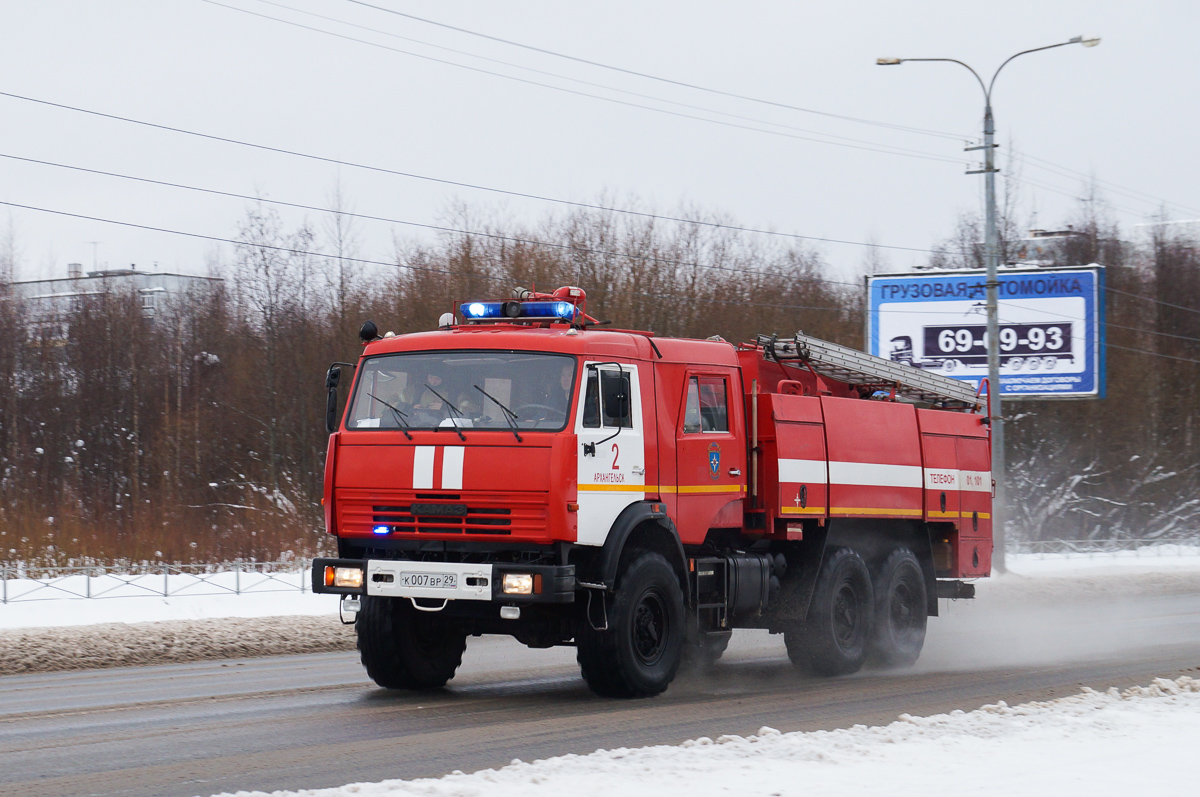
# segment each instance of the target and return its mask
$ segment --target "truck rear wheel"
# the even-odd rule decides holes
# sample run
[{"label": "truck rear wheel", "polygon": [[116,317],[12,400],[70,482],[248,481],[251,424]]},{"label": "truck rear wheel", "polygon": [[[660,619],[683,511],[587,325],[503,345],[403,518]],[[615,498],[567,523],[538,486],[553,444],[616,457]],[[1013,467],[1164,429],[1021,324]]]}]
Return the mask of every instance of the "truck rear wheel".
[{"label": "truck rear wheel", "polygon": [[813,594],[806,621],[784,632],[789,658],[797,668],[809,673],[825,676],[845,675],[858,671],[864,662],[870,637],[873,603],[870,575],[862,558],[854,549],[842,547],[831,550],[822,565]]},{"label": "truck rear wheel", "polygon": [[684,602],[681,588],[674,570],[662,555],[645,552],[634,557],[618,576],[614,597],[606,610],[607,630],[597,630],[591,626],[598,617],[584,619],[577,640],[577,657],[582,674],[590,689],[598,695],[612,697],[648,697],[664,692],[675,676],[681,660],[684,640]]},{"label": "truck rear wheel", "polygon": [[918,659],[925,639],[927,622],[927,595],[924,576],[919,561],[909,548],[897,548],[887,557],[876,576],[873,586],[875,598],[874,627],[869,652],[872,662],[885,667],[900,667],[912,665]]},{"label": "truck rear wheel", "polygon": [[466,635],[438,614],[417,611],[407,599],[363,596],[356,623],[357,645],[362,663],[370,676],[379,686],[391,689],[425,690],[442,687],[453,677],[465,650]]}]

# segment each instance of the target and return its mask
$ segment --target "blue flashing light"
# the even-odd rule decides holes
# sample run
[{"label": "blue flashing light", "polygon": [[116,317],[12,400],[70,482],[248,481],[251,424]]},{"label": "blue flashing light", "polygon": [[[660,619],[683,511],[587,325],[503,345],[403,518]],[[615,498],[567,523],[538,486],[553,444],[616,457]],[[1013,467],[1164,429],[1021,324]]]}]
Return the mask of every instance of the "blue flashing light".
[{"label": "blue flashing light", "polygon": [[576,313],[573,303],[561,301],[536,301],[536,302],[523,302],[521,315],[525,317],[546,318],[561,318],[572,319]]},{"label": "blue flashing light", "polygon": [[470,319],[483,319],[500,318],[504,317],[501,302],[472,302],[463,306],[463,311],[465,316]]},{"label": "blue flashing light", "polygon": [[510,301],[508,302],[474,302],[464,303],[461,307],[464,317],[470,320],[525,318],[564,319],[573,320],[577,314],[577,309],[571,302],[561,301],[534,301],[520,302]]},{"label": "blue flashing light", "polygon": [[390,527],[385,525],[378,525],[373,528],[373,533],[377,535],[385,535],[390,533]]}]

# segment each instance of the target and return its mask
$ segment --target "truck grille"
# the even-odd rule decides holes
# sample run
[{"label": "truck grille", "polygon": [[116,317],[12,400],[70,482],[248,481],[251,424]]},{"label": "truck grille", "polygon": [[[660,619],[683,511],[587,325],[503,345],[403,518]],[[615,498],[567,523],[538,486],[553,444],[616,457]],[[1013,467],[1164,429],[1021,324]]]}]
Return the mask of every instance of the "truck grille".
[{"label": "truck grille", "polygon": [[510,534],[511,509],[503,508],[469,506],[465,504],[412,504],[405,506],[373,506],[373,524],[393,526],[393,531],[415,531],[419,533],[465,533]]},{"label": "truck grille", "polygon": [[541,495],[517,498],[510,495],[501,496],[442,494],[418,494],[406,496],[373,496],[374,500],[360,499],[348,496],[338,498],[340,525],[345,533],[371,535],[381,526],[386,526],[389,534],[403,537],[429,535],[510,536],[541,538],[546,536],[548,523],[546,499]]}]

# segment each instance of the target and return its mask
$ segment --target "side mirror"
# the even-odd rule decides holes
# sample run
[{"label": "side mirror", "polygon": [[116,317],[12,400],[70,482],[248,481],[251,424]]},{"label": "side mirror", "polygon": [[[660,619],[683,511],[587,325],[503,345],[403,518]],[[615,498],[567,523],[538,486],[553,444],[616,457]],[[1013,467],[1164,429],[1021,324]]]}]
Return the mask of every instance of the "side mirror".
[{"label": "side mirror", "polygon": [[340,381],[341,369],[337,366],[331,366],[327,373],[326,382],[327,394],[326,415],[325,419],[327,431],[331,434],[336,431],[338,425],[337,400],[337,387]]},{"label": "side mirror", "polygon": [[626,418],[630,413],[629,378],[624,374],[608,376],[607,372],[601,381],[603,392],[604,413],[613,418]]}]

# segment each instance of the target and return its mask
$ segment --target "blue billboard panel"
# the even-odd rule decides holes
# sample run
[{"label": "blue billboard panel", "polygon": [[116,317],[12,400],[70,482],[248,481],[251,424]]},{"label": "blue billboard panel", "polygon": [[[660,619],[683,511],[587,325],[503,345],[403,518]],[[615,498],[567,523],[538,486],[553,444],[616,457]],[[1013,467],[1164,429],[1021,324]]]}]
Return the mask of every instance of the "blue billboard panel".
[{"label": "blue billboard panel", "polygon": [[[1001,358],[1001,396],[1013,398],[1083,397],[1096,398],[1104,396],[1104,267],[1090,266],[1078,268],[1002,269],[999,275],[999,346]],[[868,277],[867,349],[871,354],[950,376],[977,385],[987,374],[986,273],[978,270],[957,270]]]}]

